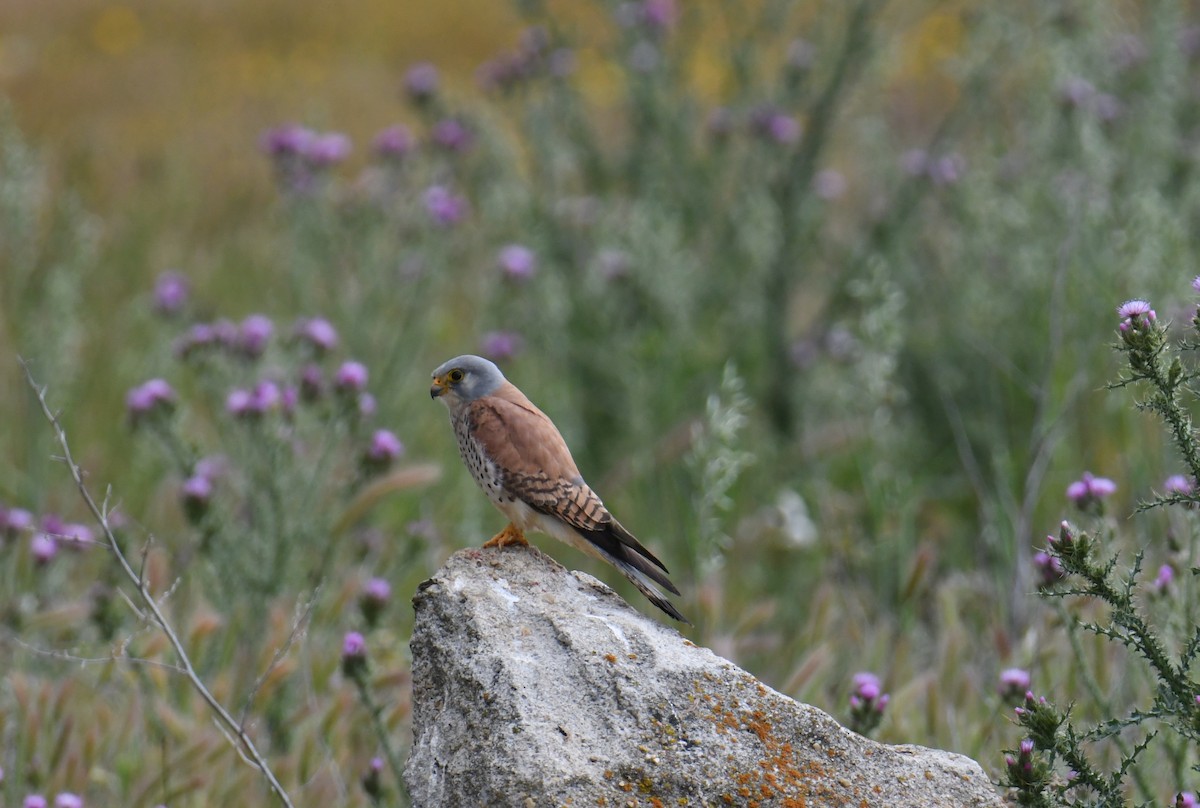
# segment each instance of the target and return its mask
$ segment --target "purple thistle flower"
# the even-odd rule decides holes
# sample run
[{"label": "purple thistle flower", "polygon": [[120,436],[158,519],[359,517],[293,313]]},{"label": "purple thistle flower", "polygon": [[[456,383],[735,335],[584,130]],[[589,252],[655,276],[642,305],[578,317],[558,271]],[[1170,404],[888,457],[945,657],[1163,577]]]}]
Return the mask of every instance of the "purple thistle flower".
[{"label": "purple thistle flower", "polygon": [[168,271],[159,275],[156,281],[154,290],[155,308],[164,315],[170,315],[178,313],[186,305],[190,290],[190,283],[184,275],[175,271]]},{"label": "purple thistle flower", "polygon": [[882,683],[878,676],[869,672],[858,672],[852,678],[852,690],[849,698],[850,710],[850,728],[864,735],[877,727],[890,699],[889,695],[882,692]]},{"label": "purple thistle flower", "polygon": [[1116,484],[1108,478],[1096,477],[1089,472],[1085,472],[1081,479],[1070,484],[1066,491],[1066,495],[1079,509],[1086,509],[1093,505],[1099,504],[1101,500],[1113,494],[1117,489]]},{"label": "purple thistle flower", "polygon": [[191,326],[187,333],[174,342],[174,354],[181,359],[185,359],[197,350],[211,345],[216,341],[216,336],[211,325],[201,323]]},{"label": "purple thistle flower", "polygon": [[1192,280],[1191,285],[1194,291],[1200,292],[1200,276],[1197,276]]},{"label": "purple thistle flower", "polygon": [[197,474],[190,477],[183,482],[180,489],[183,499],[187,502],[206,504],[212,495],[214,487],[211,479],[205,476]]},{"label": "purple thistle flower", "polygon": [[1000,673],[998,690],[1004,700],[1015,705],[1022,702],[1025,694],[1031,687],[1031,674],[1024,669],[1012,667],[1004,670]]},{"label": "purple thistle flower", "polygon": [[184,481],[180,489],[181,500],[185,515],[194,524],[199,522],[207,512],[209,508],[214,488],[212,480],[208,477],[197,474]]},{"label": "purple thistle flower", "polygon": [[372,394],[364,392],[360,394],[358,401],[359,414],[364,417],[370,417],[374,415],[377,409],[377,402],[375,398]]},{"label": "purple thistle flower", "polygon": [[751,115],[751,129],[761,138],[779,145],[791,145],[798,141],[802,134],[802,128],[798,120],[774,108],[769,107],[758,110]]},{"label": "purple thistle flower", "polygon": [[241,388],[238,388],[231,391],[228,395],[226,401],[226,411],[234,416],[241,417],[253,414],[254,410],[253,404],[254,400],[253,394],[249,391]]},{"label": "purple thistle flower", "polygon": [[1192,483],[1186,476],[1177,474],[1169,477],[1164,481],[1163,486],[1165,493],[1172,494],[1186,495],[1192,493],[1193,489]]},{"label": "purple thistle flower", "polygon": [[169,383],[159,377],[147,381],[129,390],[125,402],[129,418],[136,424],[141,418],[149,416],[152,412],[169,411],[173,408],[175,400],[175,394]]},{"label": "purple thistle flower", "polygon": [[1173,583],[1175,576],[1175,572],[1172,566],[1168,564],[1164,564],[1160,566],[1153,584],[1153,589],[1156,593],[1161,595],[1167,593]]},{"label": "purple thistle flower", "polygon": [[424,193],[424,204],[428,214],[435,224],[441,227],[448,227],[458,223],[465,217],[467,210],[467,204],[465,199],[441,185],[432,185]]},{"label": "purple thistle flower", "polygon": [[289,384],[283,387],[281,392],[280,407],[284,414],[290,416],[294,414],[300,397],[299,389],[294,385]]},{"label": "purple thistle flower", "polygon": [[257,383],[251,394],[251,409],[260,415],[280,407],[282,400],[282,393],[280,387],[275,382],[268,380],[262,380]]},{"label": "purple thistle flower", "polygon": [[1145,315],[1149,316],[1154,313],[1149,302],[1141,299],[1131,299],[1123,303],[1117,310],[1118,317],[1122,319],[1130,319]]},{"label": "purple thistle flower", "polygon": [[1197,808],[1200,804],[1195,793],[1183,791],[1176,794],[1173,803],[1174,808]]},{"label": "purple thistle flower", "polygon": [[335,373],[334,382],[336,389],[347,392],[362,392],[367,386],[369,374],[365,365],[357,361],[351,360],[343,363]]},{"label": "purple thistle flower", "polygon": [[41,795],[35,794],[27,795],[23,802],[23,808],[48,808],[47,800]]},{"label": "purple thistle flower", "polygon": [[389,160],[398,160],[410,154],[415,148],[415,140],[410,130],[405,125],[396,124],[383,130],[376,135],[373,141],[373,149],[379,158]]},{"label": "purple thistle flower", "polygon": [[391,598],[391,588],[389,582],[382,578],[372,578],[364,586],[359,598],[359,605],[368,626],[374,627]]},{"label": "purple thistle flower", "polygon": [[342,649],[342,668],[345,675],[355,678],[365,672],[367,660],[367,645],[364,637],[360,632],[352,631],[344,634]]},{"label": "purple thistle flower", "polygon": [[33,527],[34,521],[32,513],[27,510],[19,508],[12,508],[4,511],[3,518],[0,522],[0,533],[10,538],[15,538],[19,533],[29,530]]},{"label": "purple thistle flower", "polygon": [[[1037,552],[1033,558],[1033,563],[1040,576],[1040,586],[1049,587],[1066,577],[1060,559],[1045,552]],[[1055,537],[1049,537],[1053,543]]]},{"label": "purple thistle flower", "polygon": [[30,544],[30,552],[33,559],[37,565],[42,566],[49,563],[57,553],[58,548],[56,540],[50,535],[44,532],[37,532],[32,538]]},{"label": "purple thistle flower", "polygon": [[853,694],[865,699],[873,700],[879,697],[882,690],[882,686],[881,681],[877,675],[869,672],[860,672],[853,675],[852,680],[852,688]]},{"label": "purple thistle flower", "polygon": [[295,333],[299,339],[316,349],[318,354],[331,350],[338,345],[338,333],[331,323],[320,317],[314,318],[301,319],[295,326]]},{"label": "purple thistle flower", "polygon": [[397,436],[389,430],[380,429],[374,432],[366,456],[371,463],[386,466],[404,453],[404,446]]},{"label": "purple thistle flower", "polygon": [[386,579],[376,577],[370,579],[363,587],[363,597],[379,602],[385,603],[390,599],[391,593],[390,585]]},{"label": "purple thistle flower", "polygon": [[499,250],[496,263],[507,278],[519,282],[528,280],[533,277],[536,269],[536,257],[532,250],[520,244],[509,244]]},{"label": "purple thistle flower", "polygon": [[433,143],[444,150],[454,153],[461,153],[467,151],[471,146],[474,139],[470,130],[459,120],[452,118],[448,118],[439,121],[434,125],[431,135]]},{"label": "purple thistle flower", "polygon": [[524,341],[520,334],[509,331],[492,331],[484,334],[481,340],[480,347],[482,353],[487,357],[493,360],[504,360],[513,358],[522,352],[524,345]]},{"label": "purple thistle flower", "polygon": [[260,144],[263,151],[274,157],[300,156],[306,152],[309,144],[317,136],[311,129],[295,124],[286,124],[266,131],[260,138]]},{"label": "purple thistle flower", "polygon": [[428,62],[421,62],[411,66],[407,71],[404,78],[404,88],[409,97],[414,103],[421,104],[428,103],[436,96],[439,85],[439,73],[436,67]]},{"label": "purple thistle flower", "polygon": [[274,330],[273,322],[264,315],[258,314],[253,314],[244,319],[238,331],[237,344],[241,351],[251,357],[261,356]]},{"label": "purple thistle flower", "polygon": [[345,634],[343,640],[342,653],[343,657],[356,657],[361,658],[366,656],[366,644],[365,639],[361,633],[352,631]]},{"label": "purple thistle flower", "polygon": [[311,139],[303,153],[308,162],[315,167],[327,167],[344,161],[349,155],[352,149],[352,145],[348,136],[342,133],[332,132],[318,135]]},{"label": "purple thistle flower", "polygon": [[69,792],[64,792],[57,795],[54,804],[55,808],[83,808],[84,803],[81,797]]},{"label": "purple thistle flower", "polygon": [[642,23],[649,29],[656,32],[667,32],[676,25],[678,17],[678,10],[674,0],[643,0],[641,12]]}]

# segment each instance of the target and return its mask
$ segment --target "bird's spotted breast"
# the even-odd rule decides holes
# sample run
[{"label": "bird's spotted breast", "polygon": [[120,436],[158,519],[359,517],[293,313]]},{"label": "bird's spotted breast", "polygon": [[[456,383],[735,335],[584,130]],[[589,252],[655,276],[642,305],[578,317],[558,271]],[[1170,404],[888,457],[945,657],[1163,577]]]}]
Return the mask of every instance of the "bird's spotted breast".
[{"label": "bird's spotted breast", "polygon": [[469,418],[464,416],[456,419],[453,424],[460,455],[476,483],[496,505],[510,504],[513,499],[504,486],[504,472],[487,454],[483,445],[472,436]]}]

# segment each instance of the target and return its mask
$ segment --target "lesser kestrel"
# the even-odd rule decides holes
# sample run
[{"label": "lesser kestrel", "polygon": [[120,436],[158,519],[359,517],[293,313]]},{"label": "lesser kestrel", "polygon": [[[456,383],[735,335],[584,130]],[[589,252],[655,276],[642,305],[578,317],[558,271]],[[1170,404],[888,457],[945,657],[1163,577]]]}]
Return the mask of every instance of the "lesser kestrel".
[{"label": "lesser kestrel", "polygon": [[525,530],[539,530],[614,566],[656,606],[676,620],[688,622],[653,584],[657,583],[678,596],[679,590],[668,580],[666,567],[615,519],[583,479],[560,432],[550,419],[504,376],[495,364],[478,356],[464,355],[445,362],[434,371],[430,395],[447,405],[461,457],[478,485],[511,522],[483,546],[525,544]]}]

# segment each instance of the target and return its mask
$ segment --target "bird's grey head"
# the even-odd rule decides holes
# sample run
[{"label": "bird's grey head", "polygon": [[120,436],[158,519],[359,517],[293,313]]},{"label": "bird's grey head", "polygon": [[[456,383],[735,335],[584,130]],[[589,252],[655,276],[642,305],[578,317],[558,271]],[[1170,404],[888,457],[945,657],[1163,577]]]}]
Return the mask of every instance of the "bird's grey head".
[{"label": "bird's grey head", "polygon": [[452,410],[493,392],[505,382],[505,378],[497,366],[489,360],[473,355],[464,355],[448,360],[432,372],[431,398],[440,398]]}]

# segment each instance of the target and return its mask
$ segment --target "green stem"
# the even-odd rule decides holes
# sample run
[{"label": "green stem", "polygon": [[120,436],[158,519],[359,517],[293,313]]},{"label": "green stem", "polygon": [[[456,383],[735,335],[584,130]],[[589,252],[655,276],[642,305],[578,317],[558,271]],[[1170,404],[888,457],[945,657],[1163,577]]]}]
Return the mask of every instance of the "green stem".
[{"label": "green stem", "polygon": [[[1077,624],[1061,600],[1056,602],[1056,609],[1066,628],[1077,670],[1082,678],[1083,683],[1094,703],[1104,715],[1112,715],[1111,702],[1102,691],[1093,674],[1093,670],[1087,662],[1077,629]],[[1154,793],[1139,766],[1132,769],[1132,774],[1140,794],[1146,800],[1153,801]],[[1118,735],[1114,735],[1113,740],[1123,759],[1129,757],[1130,751],[1127,743]]]},{"label": "green stem", "polygon": [[367,681],[367,675],[364,667],[351,673],[363,705],[371,717],[378,740],[384,752],[385,757],[396,781],[398,791],[403,797],[405,802],[410,802],[403,776],[403,769],[398,756],[390,740],[387,728],[382,719],[381,710],[374,699]]}]

